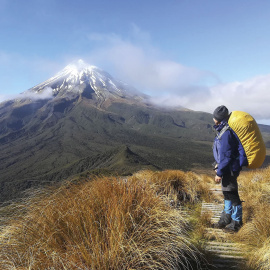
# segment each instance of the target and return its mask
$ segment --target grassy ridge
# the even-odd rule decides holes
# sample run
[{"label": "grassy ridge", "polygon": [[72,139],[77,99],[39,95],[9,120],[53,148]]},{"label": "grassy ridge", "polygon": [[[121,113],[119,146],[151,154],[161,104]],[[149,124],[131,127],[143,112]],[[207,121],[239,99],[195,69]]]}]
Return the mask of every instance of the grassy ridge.
[{"label": "grassy ridge", "polygon": [[[198,249],[203,241],[205,226],[209,226],[209,216],[199,219],[200,208],[196,207],[197,215],[188,216],[174,206],[179,205],[183,206],[191,204],[199,206],[201,201],[213,201],[213,195],[209,191],[214,185],[211,177],[190,172],[176,171],[171,170],[159,172],[149,171],[138,172],[129,177],[123,178],[109,177],[101,177],[91,180],[66,182],[59,187],[37,191],[35,196],[30,197],[23,203],[0,208],[0,269],[185,269],[199,269],[204,262],[202,254]],[[239,183],[244,212],[244,225],[237,234],[232,235],[234,240],[245,244],[249,260],[249,269],[256,269],[265,270],[270,268],[270,221],[268,215],[270,208],[270,167],[262,170],[243,172],[239,178]]]},{"label": "grassy ridge", "polygon": [[[0,236],[0,269],[177,269],[187,267],[188,270],[195,261],[199,270],[199,253],[192,244],[187,232],[189,224],[180,211],[170,206],[169,202],[174,199],[183,203],[197,201],[207,190],[207,184],[202,178],[195,174],[178,171],[155,172],[143,171],[127,179],[111,178],[102,178],[77,184],[73,183],[66,184],[55,190],[45,191],[34,197],[19,207],[17,213],[22,213],[2,229]],[[13,206],[8,206],[10,211]]]}]

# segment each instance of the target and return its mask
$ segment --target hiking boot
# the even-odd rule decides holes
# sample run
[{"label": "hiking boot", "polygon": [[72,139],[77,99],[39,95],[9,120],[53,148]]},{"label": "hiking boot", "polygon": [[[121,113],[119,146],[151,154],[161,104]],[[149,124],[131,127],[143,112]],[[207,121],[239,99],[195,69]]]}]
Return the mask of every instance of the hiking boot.
[{"label": "hiking boot", "polygon": [[233,204],[232,208],[232,212],[231,217],[232,219],[230,224],[225,227],[225,231],[235,232],[239,231],[239,230],[242,226],[242,205],[241,204],[234,206]]},{"label": "hiking boot", "polygon": [[227,214],[224,210],[221,214],[220,220],[216,223],[212,225],[214,226],[212,227],[220,229],[224,228],[231,223],[232,219],[231,218],[231,214]]},{"label": "hiking boot", "polygon": [[225,227],[224,230],[230,232],[238,232],[239,230],[242,226],[242,221],[236,221],[232,219],[230,224]]}]

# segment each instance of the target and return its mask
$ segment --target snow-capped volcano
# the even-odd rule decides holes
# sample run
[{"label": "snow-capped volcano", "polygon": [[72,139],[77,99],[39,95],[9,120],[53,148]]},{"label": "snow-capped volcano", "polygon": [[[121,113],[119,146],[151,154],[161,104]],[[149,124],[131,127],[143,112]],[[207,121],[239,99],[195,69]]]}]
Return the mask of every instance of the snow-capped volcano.
[{"label": "snow-capped volcano", "polygon": [[39,94],[41,94],[49,89],[54,97],[71,96],[75,94],[83,94],[89,97],[91,96],[96,99],[101,99],[103,100],[111,97],[116,98],[123,98],[138,97],[138,92],[134,88],[130,87],[122,82],[114,79],[111,75],[95,66],[90,65],[86,63],[81,59],[68,65],[54,76],[42,83],[28,90],[28,92]]}]

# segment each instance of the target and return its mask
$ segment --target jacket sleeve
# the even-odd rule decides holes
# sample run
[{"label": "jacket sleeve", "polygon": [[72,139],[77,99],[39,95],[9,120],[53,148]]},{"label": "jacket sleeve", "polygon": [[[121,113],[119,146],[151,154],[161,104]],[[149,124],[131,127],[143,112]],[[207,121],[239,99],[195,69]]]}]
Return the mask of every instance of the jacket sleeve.
[{"label": "jacket sleeve", "polygon": [[232,163],[233,155],[234,150],[235,146],[234,138],[230,130],[228,130],[222,135],[220,143],[219,160],[220,161],[218,166],[217,175],[221,177],[225,174],[230,172],[230,164]]}]

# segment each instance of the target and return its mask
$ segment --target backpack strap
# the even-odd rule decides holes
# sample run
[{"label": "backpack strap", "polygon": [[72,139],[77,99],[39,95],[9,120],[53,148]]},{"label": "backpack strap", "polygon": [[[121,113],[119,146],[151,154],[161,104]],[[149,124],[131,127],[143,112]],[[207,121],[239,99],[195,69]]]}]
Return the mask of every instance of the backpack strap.
[{"label": "backpack strap", "polygon": [[218,139],[220,140],[223,134],[229,129],[230,129],[230,128],[228,124],[224,126],[217,136]]}]

